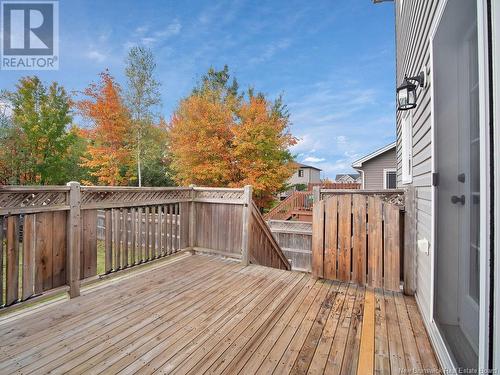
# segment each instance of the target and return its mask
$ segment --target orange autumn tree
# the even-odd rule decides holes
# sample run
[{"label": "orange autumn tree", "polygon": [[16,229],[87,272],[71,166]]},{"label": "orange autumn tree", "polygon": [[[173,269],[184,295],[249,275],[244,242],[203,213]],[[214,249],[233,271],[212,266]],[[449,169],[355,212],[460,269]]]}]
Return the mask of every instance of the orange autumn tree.
[{"label": "orange autumn tree", "polygon": [[134,158],[131,146],[133,134],[130,115],[122,100],[120,87],[107,71],[100,74],[100,83],[92,84],[83,92],[85,98],[76,103],[81,115],[91,121],[91,128],[81,130],[89,141],[86,155],[82,160],[82,166],[90,169],[90,175],[94,177],[99,185],[126,185],[135,180]]},{"label": "orange autumn tree", "polygon": [[173,161],[171,165],[175,173],[174,179],[181,185],[192,184],[203,186],[227,186],[233,181],[232,158],[228,150],[231,146],[232,134],[232,113],[224,106],[219,103],[208,100],[204,95],[194,95],[182,101],[172,119],[170,125],[169,137],[171,154]]},{"label": "orange autumn tree", "polygon": [[232,154],[237,163],[237,179],[229,184],[231,187],[243,186],[248,184],[253,186],[254,192],[254,199],[262,206],[267,206],[273,198],[274,194],[283,189],[285,183],[294,171],[291,153],[287,150],[290,146],[296,143],[296,139],[290,134],[288,115],[280,99],[271,104],[263,95],[254,96],[250,90],[248,101],[243,101],[238,111],[238,122],[233,128],[234,136]]},{"label": "orange autumn tree", "polygon": [[173,116],[169,128],[169,149],[172,168],[176,182],[181,185],[193,184],[207,186],[241,187],[249,183],[254,189],[254,197],[259,205],[264,208],[272,199],[274,194],[284,188],[287,180],[293,172],[292,156],[288,150],[297,140],[289,133],[289,116],[280,98],[273,103],[260,94],[255,96],[251,89],[246,97],[238,92],[238,86],[234,79],[231,84],[227,66],[221,71],[211,69],[191,95],[182,101]]}]

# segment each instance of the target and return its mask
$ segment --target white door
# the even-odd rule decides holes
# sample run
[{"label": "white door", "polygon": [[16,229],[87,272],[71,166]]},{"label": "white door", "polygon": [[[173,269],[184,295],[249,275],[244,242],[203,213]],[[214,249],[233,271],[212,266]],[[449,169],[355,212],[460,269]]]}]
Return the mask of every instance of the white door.
[{"label": "white door", "polygon": [[434,316],[444,340],[458,367],[470,369],[478,367],[479,335],[479,265],[480,193],[479,136],[478,46],[475,2],[467,0],[448,1],[432,43],[433,53],[433,76],[435,132],[435,185],[437,190],[436,215],[436,239],[435,256],[436,262]]}]

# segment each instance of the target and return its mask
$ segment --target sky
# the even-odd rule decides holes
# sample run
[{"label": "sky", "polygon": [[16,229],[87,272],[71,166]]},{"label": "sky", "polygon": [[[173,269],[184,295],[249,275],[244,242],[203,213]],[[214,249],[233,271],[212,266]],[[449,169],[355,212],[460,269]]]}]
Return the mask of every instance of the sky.
[{"label": "sky", "polygon": [[180,99],[188,95],[209,67],[221,68],[227,64],[243,90],[252,87],[273,99],[282,94],[291,114],[291,132],[300,140],[292,149],[297,161],[322,168],[322,178],[334,178],[337,173],[353,173],[351,166],[353,161],[395,140],[395,60],[394,5],[391,1],[376,5],[370,0],[260,1],[254,0],[217,1],[125,0],[116,1],[88,0],[64,0],[59,2],[60,22],[60,46],[59,71],[0,71],[0,89],[12,90],[20,77],[35,74],[47,82],[57,81],[69,91],[80,91],[96,80],[98,73],[107,69],[124,86],[125,55],[131,46],[141,44],[151,48],[157,61],[157,79],[161,82],[162,114],[169,120]]}]

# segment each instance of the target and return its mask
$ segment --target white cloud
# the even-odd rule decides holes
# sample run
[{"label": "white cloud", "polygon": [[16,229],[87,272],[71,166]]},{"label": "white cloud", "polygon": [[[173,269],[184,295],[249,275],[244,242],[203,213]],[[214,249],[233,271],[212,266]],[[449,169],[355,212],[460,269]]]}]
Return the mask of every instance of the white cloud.
[{"label": "white cloud", "polygon": [[132,38],[123,44],[125,50],[127,50],[136,45],[141,44],[148,47],[151,47],[174,36],[179,34],[182,29],[182,25],[180,21],[176,18],[166,26],[155,31],[153,30],[151,25],[143,25],[136,28],[132,34]]},{"label": "white cloud", "polygon": [[100,51],[96,49],[91,49],[86,53],[86,57],[91,60],[101,63],[107,60],[107,55],[103,52]]},{"label": "white cloud", "polygon": [[179,20],[177,19],[176,19],[163,30],[155,32],[154,35],[158,38],[166,38],[179,34],[182,28],[182,26]]},{"label": "white cloud", "polygon": [[346,144],[348,139],[346,136],[340,135],[341,136],[337,136],[336,139],[338,144]]},{"label": "white cloud", "polygon": [[142,34],[146,33],[149,29],[149,26],[147,25],[142,25],[144,26],[140,26],[135,29],[135,33],[138,34]]},{"label": "white cloud", "polygon": [[303,162],[314,163],[324,162],[325,160],[325,158],[320,158],[313,156],[307,156],[303,161]]},{"label": "white cloud", "polygon": [[250,59],[250,63],[255,64],[264,62],[269,60],[276,54],[281,51],[285,50],[290,47],[291,43],[291,39],[283,39],[276,42],[271,43],[266,46],[261,54]]},{"label": "white cloud", "polygon": [[140,39],[141,43],[142,44],[146,46],[150,46],[157,42],[157,39],[153,37],[145,37]]},{"label": "white cloud", "polygon": [[321,140],[314,137],[310,134],[298,135],[298,141],[295,145],[291,147],[291,153],[315,153],[318,148],[322,148]]}]

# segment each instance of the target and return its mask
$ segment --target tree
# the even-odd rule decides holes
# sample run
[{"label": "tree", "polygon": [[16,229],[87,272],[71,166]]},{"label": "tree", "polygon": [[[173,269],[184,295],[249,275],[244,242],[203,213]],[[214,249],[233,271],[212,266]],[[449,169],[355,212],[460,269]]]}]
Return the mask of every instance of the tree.
[{"label": "tree", "polygon": [[126,61],[125,73],[127,78],[127,84],[126,101],[131,114],[135,132],[135,141],[138,185],[142,187],[142,163],[144,156],[144,151],[148,143],[147,136],[154,132],[151,128],[154,122],[154,109],[161,103],[159,90],[160,84],[155,78],[155,74],[156,64],[151,50],[141,46],[135,46],[130,49]]},{"label": "tree", "polygon": [[297,141],[289,132],[289,117],[286,107],[280,98],[273,102],[268,100],[263,94],[254,94],[253,90],[249,90],[246,96],[238,93],[238,85],[235,79],[231,81],[228,69],[226,65],[222,71],[217,71],[211,68],[190,96],[181,101],[170,122],[169,131],[171,166],[174,172],[174,179],[180,184],[186,185],[193,183],[199,185],[241,187],[250,183],[254,188],[255,198],[261,207],[266,206],[272,199],[273,194],[283,189],[286,181],[293,174],[292,156],[287,149]]},{"label": "tree", "polygon": [[172,178],[172,172],[169,167],[167,151],[168,136],[167,135],[167,123],[161,118],[159,124],[148,127],[147,132],[144,137],[144,148],[142,170],[143,186],[173,186],[174,182]]},{"label": "tree", "polygon": [[295,139],[288,130],[289,118],[283,113],[283,108],[280,104],[281,98],[275,103],[269,103],[262,94],[255,97],[251,91],[247,100],[243,102],[237,114],[239,122],[234,128],[233,156],[237,162],[238,176],[229,186],[235,186],[252,185],[255,191],[254,198],[261,206],[266,206],[272,198],[273,193],[281,191],[285,183],[293,173],[293,158],[288,148],[295,143]]},{"label": "tree", "polygon": [[67,182],[73,168],[68,168],[66,157],[71,151],[75,138],[70,133],[67,126],[72,122],[71,110],[71,101],[64,88],[54,82],[47,89],[37,76],[21,78],[15,91],[4,93],[3,106],[9,108],[10,114],[3,113],[1,123],[1,141],[2,151],[0,155],[3,180],[13,184],[61,184]]},{"label": "tree", "polygon": [[136,179],[133,151],[133,138],[134,134],[130,114],[122,99],[120,86],[115,81],[107,71],[100,74],[100,83],[90,85],[83,93],[85,98],[77,102],[77,107],[82,115],[91,121],[92,125],[89,129],[81,129],[82,133],[89,140],[86,154],[82,159],[82,165],[90,169],[90,174],[99,184],[110,185],[127,185]]},{"label": "tree", "polygon": [[234,165],[231,151],[233,134],[232,129],[234,123],[233,114],[223,103],[210,101],[203,94],[193,94],[181,102],[171,121],[169,131],[170,145],[169,149],[172,161],[171,166],[175,174],[174,180],[181,185],[193,184],[207,186],[228,186],[234,179]]}]

